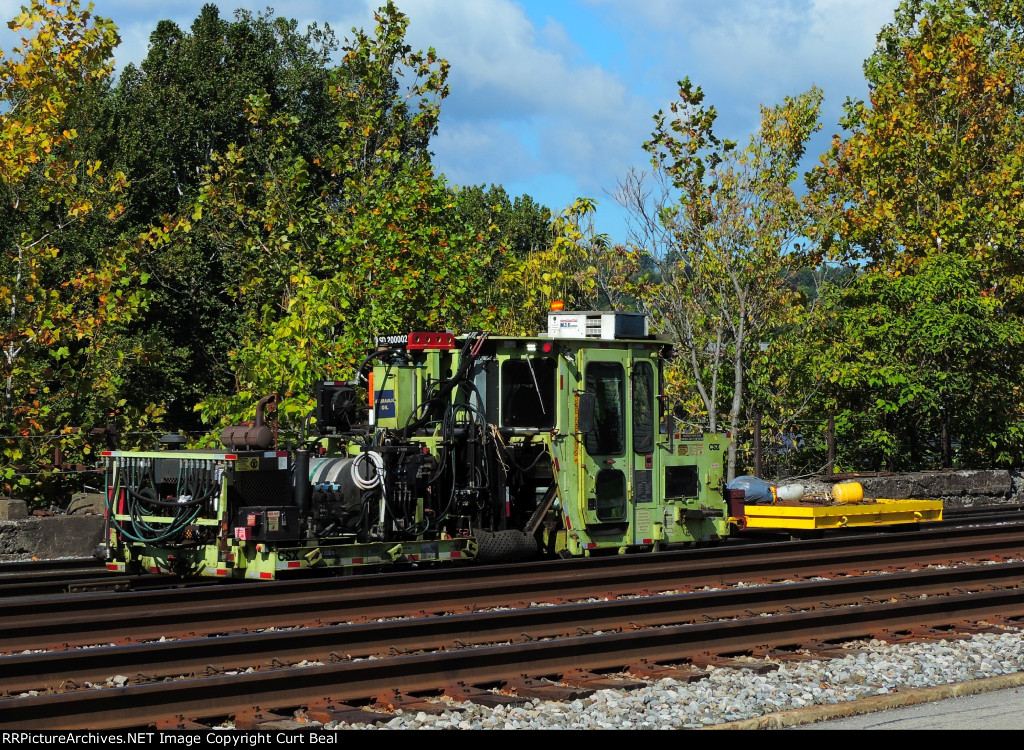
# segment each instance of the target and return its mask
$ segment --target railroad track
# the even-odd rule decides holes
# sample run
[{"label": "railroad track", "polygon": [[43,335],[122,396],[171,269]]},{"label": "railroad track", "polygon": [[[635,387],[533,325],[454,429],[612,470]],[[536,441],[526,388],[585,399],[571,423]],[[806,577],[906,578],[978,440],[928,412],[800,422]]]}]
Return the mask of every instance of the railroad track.
[{"label": "railroad track", "polygon": [[499,606],[526,606],[536,602],[563,603],[578,599],[650,594],[671,590],[689,590],[747,583],[770,583],[876,570],[896,571],[914,566],[1004,560],[1024,555],[1024,523],[961,529],[951,537],[949,531],[932,530],[900,535],[865,535],[772,545],[753,545],[641,555],[424,571],[344,578],[315,579],[56,597],[20,597],[0,601],[0,654],[29,649],[60,649],[99,644],[122,644],[162,638],[198,637],[278,627],[311,627],[392,617],[411,617],[470,611]]},{"label": "railroad track", "polygon": [[95,558],[65,559],[0,562],[0,600],[22,596],[30,596],[148,590],[163,588],[175,588],[225,583],[216,579],[193,579],[179,580],[155,574],[135,575],[118,575],[110,573],[101,561]]},{"label": "railroad track", "polygon": [[[214,583],[234,583],[217,579],[201,578],[177,580],[157,575],[117,575],[109,572],[100,560],[90,557],[65,559],[0,562],[0,600],[21,596],[34,596],[67,593],[71,594],[147,590],[166,588],[192,587]],[[995,505],[948,510],[945,521],[926,527],[931,531],[975,523],[1024,522],[1024,505]],[[774,534],[767,532],[759,536],[729,539],[729,545],[741,546],[769,539],[789,540],[789,533]],[[908,533],[895,527],[879,533]],[[857,529],[852,532],[857,535],[870,534],[869,530]]]},{"label": "railroad track", "polygon": [[[767,646],[792,648],[828,640],[878,635],[891,628],[954,627],[960,621],[1024,616],[1018,583],[1024,568],[1020,562],[801,581],[827,572],[908,569],[955,559],[973,563],[1020,557],[1024,527],[1007,524],[962,530],[950,539],[938,530],[794,543],[491,568],[472,568],[346,579],[267,583],[204,589],[0,600],[0,642],[5,650],[48,647],[62,651],[0,657],[0,691],[13,694],[34,690],[57,692],[0,699],[0,725],[41,728],[175,726],[234,717],[237,726],[255,713],[307,709],[322,717],[372,716],[340,702],[392,705],[408,694],[431,690],[481,701],[514,700],[485,691],[489,685],[514,685],[519,696],[585,690],[610,681],[578,670],[652,669],[659,661],[687,662],[691,670],[723,653],[763,651]],[[741,581],[765,585],[716,591],[699,590]],[[76,643],[97,643],[107,639],[124,645],[87,649],[69,648]],[[576,685],[558,687],[538,677],[553,674]],[[86,688],[119,674],[120,687]],[[192,637],[162,643],[137,642],[175,635]],[[515,610],[483,611],[512,601],[521,605]],[[245,632],[266,626],[296,628],[277,632]]]},{"label": "railroad track", "polygon": [[[628,671],[632,665],[689,662],[687,669],[716,660],[711,654],[767,653],[767,647],[795,649],[846,639],[891,635],[894,630],[930,627],[952,630],[966,620],[1024,618],[1024,592],[1017,585],[1024,570],[1022,562],[951,570],[936,570],[730,590],[448,616],[244,636],[11,657],[0,660],[0,687],[6,691],[34,687],[61,692],[0,700],[0,725],[15,728],[127,728],[207,721],[254,711],[290,712],[299,707],[337,714],[355,710],[344,702],[401,701],[401,696],[430,690],[468,697],[485,694],[485,686],[513,682],[540,696],[565,689],[541,678],[552,675],[586,686],[579,669]],[[131,673],[140,668],[148,670],[138,683],[103,689],[71,689],[116,670]],[[185,675],[184,680],[158,681],[167,675]],[[328,662],[296,667],[299,660]],[[227,669],[250,671],[225,675]]]}]

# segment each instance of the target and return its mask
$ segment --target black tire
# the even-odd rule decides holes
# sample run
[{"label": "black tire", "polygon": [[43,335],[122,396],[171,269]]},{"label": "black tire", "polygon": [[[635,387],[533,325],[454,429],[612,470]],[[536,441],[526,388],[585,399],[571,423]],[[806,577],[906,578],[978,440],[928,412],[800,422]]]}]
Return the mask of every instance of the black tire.
[{"label": "black tire", "polygon": [[476,560],[483,563],[506,563],[530,558],[536,556],[538,552],[537,544],[535,538],[515,529],[495,532],[482,531],[476,534],[477,546]]}]

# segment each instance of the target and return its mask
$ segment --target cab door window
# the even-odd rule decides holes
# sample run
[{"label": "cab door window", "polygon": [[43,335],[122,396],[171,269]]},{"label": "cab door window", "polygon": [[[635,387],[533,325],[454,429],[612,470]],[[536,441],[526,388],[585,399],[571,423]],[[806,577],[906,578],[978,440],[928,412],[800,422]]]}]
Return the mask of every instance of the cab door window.
[{"label": "cab door window", "polygon": [[595,427],[585,437],[585,447],[590,456],[610,456],[621,455],[625,449],[624,371],[621,364],[612,362],[597,362],[588,364],[586,368],[586,391],[595,395]]},{"label": "cab door window", "polygon": [[652,365],[648,362],[639,362],[634,365],[632,372],[632,395],[633,451],[637,454],[649,454],[653,451],[654,441],[654,375]]},{"label": "cab door window", "polygon": [[[595,414],[594,427],[584,438],[585,448],[590,456],[618,456],[623,454],[626,448],[625,427],[625,372],[622,364],[611,362],[594,362],[586,366],[586,391],[595,396]],[[594,489],[595,509],[598,521],[614,523],[626,520],[627,504],[627,492],[626,477],[623,471],[617,468],[604,468],[596,473]]]}]

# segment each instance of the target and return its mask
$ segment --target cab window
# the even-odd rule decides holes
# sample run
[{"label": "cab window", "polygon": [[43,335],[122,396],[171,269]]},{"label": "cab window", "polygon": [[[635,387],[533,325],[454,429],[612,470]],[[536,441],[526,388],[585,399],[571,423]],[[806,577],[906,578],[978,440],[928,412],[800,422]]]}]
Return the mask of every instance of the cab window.
[{"label": "cab window", "polygon": [[506,360],[501,367],[502,400],[501,423],[503,427],[551,429],[555,426],[556,360],[548,358],[529,358]]}]

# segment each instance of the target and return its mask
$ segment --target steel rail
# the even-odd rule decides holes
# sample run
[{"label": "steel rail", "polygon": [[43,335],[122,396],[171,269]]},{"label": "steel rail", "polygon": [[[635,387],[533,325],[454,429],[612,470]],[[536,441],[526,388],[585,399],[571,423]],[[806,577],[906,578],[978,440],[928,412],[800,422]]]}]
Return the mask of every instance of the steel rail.
[{"label": "steel rail", "polygon": [[458,681],[467,684],[496,683],[514,676],[562,674],[583,667],[594,670],[622,669],[638,661],[679,661],[708,653],[737,653],[770,645],[795,648],[808,641],[868,638],[884,628],[954,626],[959,620],[989,617],[1024,617],[1024,591],[1016,587],[958,595],[808,611],[799,613],[623,631],[508,645],[497,645],[314,666],[63,693],[0,700],[0,726],[14,728],[83,729],[146,727],[179,715],[190,720],[218,719],[258,707],[265,711],[286,711],[322,701],[354,701],[374,696],[435,690]]},{"label": "steel rail", "polygon": [[768,586],[521,609],[208,638],[0,657],[0,694],[13,694],[36,690],[61,690],[106,681],[116,674],[124,675],[127,682],[147,682],[186,675],[288,666],[304,661],[337,661],[384,656],[405,651],[455,649],[507,641],[516,642],[565,637],[579,630],[624,630],[699,622],[714,618],[723,619],[855,605],[886,599],[937,596],[1017,586],[1024,574],[1024,563],[1018,563]]},{"label": "steel rail", "polygon": [[832,540],[827,559],[820,545],[799,543],[755,548],[744,547],[709,555],[673,553],[629,558],[598,558],[590,564],[517,566],[468,569],[477,575],[437,575],[437,571],[376,576],[370,581],[320,580],[68,597],[31,597],[0,601],[0,652],[113,642],[124,643],[162,637],[192,637],[281,626],[320,625],[393,616],[465,611],[500,605],[524,605],[534,601],[566,601],[574,598],[720,586],[754,580],[769,582],[930,562],[942,563],[969,558],[990,559],[1024,550],[1024,527],[970,528],[952,538],[934,535]]},{"label": "steel rail", "polygon": [[[901,530],[896,527],[877,529],[855,529],[844,532],[849,536],[830,535],[828,539],[789,540],[789,533],[763,531],[724,541],[723,546],[692,549],[669,549],[657,553],[565,560],[556,560],[500,566],[450,568],[443,566],[414,571],[396,569],[384,572],[369,572],[344,576],[345,586],[351,588],[374,585],[373,580],[380,575],[414,575],[419,583],[430,577],[502,577],[504,569],[528,571],[530,567],[559,566],[564,572],[573,567],[617,567],[642,565],[647,558],[660,555],[663,559],[724,556],[729,557],[756,556],[765,544],[778,544],[783,539],[797,549],[831,548],[841,539],[859,539],[858,543],[868,545],[904,537],[920,539],[938,536],[945,538],[949,533],[947,523]],[[210,578],[177,579],[149,574],[134,576],[117,575],[105,570],[100,561],[93,558],[75,558],[64,560],[15,561],[0,562],[0,600],[22,596],[38,596],[61,592],[80,593],[158,588],[156,580],[177,581],[163,586],[179,588],[214,582],[243,586],[280,586],[284,581],[258,583]],[[963,516],[948,523],[959,528],[973,520],[994,527],[1024,526],[1024,518],[999,508],[998,516],[1006,516],[1006,520],[995,520],[988,508],[982,508],[980,515]],[[308,585],[316,589],[331,585],[338,577],[311,579]],[[54,602],[49,606],[59,608],[65,605]]]}]

